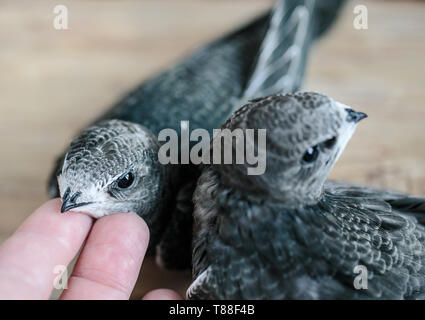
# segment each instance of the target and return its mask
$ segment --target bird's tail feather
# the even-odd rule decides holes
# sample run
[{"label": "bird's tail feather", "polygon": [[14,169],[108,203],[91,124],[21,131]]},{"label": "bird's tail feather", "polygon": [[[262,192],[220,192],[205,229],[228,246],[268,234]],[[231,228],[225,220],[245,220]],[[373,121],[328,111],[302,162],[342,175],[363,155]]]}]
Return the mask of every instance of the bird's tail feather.
[{"label": "bird's tail feather", "polygon": [[253,67],[252,73],[244,94],[244,101],[273,94],[293,92],[299,90],[303,76],[308,52],[312,41],[323,34],[334,21],[344,0],[279,0],[271,13],[268,31],[263,41],[259,55]]}]

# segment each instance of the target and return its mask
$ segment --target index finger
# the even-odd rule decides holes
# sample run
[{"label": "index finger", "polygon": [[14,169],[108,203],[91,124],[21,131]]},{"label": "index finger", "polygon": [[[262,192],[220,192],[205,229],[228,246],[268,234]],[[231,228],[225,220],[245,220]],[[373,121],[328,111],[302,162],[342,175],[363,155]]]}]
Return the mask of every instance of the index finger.
[{"label": "index finger", "polygon": [[75,266],[73,273],[68,281],[69,287],[62,294],[61,299],[128,299],[136,282],[148,245],[149,239],[149,230],[144,220],[134,213],[116,213],[97,220],[92,229],[84,247]]},{"label": "index finger", "polygon": [[59,265],[67,266],[77,253],[85,239],[92,225],[92,219],[88,216],[80,213],[60,214],[60,199],[55,199],[47,202],[30,215],[11,237],[0,246],[0,299],[47,299],[50,295],[53,288],[53,281],[57,276],[54,272],[55,267]]}]

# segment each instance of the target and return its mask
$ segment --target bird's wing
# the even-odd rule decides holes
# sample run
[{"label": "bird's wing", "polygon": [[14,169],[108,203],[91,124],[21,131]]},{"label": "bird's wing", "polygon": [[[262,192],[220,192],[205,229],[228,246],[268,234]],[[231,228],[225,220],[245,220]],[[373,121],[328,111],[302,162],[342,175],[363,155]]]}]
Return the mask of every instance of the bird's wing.
[{"label": "bird's wing", "polygon": [[398,191],[388,190],[376,187],[366,186],[359,184],[350,183],[341,181],[327,180],[325,183],[325,189],[335,194],[343,194],[348,196],[357,197],[376,197],[384,200],[391,199],[396,199],[408,196]]},{"label": "bird's wing", "polygon": [[[352,275],[350,271],[356,265],[365,265],[371,276],[368,290],[363,291],[366,296],[374,298],[417,298],[425,295],[425,228],[412,216],[425,215],[424,205],[425,199],[418,197],[410,197],[396,192],[338,182],[327,182],[325,186],[325,194],[324,199],[320,204],[321,209],[331,214],[333,222],[322,235],[323,239],[329,236],[330,240],[321,248],[326,248],[329,257],[333,257],[335,265],[340,264],[339,273],[335,276],[352,287]],[[340,237],[332,239],[332,233]],[[343,267],[341,261],[345,263]]]},{"label": "bird's wing", "polygon": [[149,79],[127,95],[117,104],[110,109],[101,119],[108,119],[115,118],[140,123],[156,134],[164,128],[171,128],[180,132],[180,121],[185,120],[190,121],[190,129],[201,128],[211,130],[218,127],[231,113],[237,99],[242,96],[252,66],[256,58],[268,26],[269,12],[252,22],[238,30],[220,39],[202,47],[173,67],[160,74]]},{"label": "bird's wing", "polygon": [[326,181],[326,189],[327,189],[336,194],[342,194],[353,197],[381,199],[390,205],[391,205],[392,209],[407,215],[415,217],[420,223],[425,225],[425,197],[416,196],[412,196],[396,191],[373,187],[337,181]]},{"label": "bird's wing", "polygon": [[189,120],[192,128],[204,128],[210,130],[216,128],[228,118],[234,110],[251,98],[272,93],[298,91],[302,78],[311,42],[332,24],[344,0],[279,0],[272,11],[268,12],[242,28],[200,49],[174,67],[142,84],[115,106],[102,118],[116,118],[140,123],[155,133],[164,128],[180,129],[180,120]]},{"label": "bird's wing", "polygon": [[266,35],[263,40],[259,55],[244,93],[244,104],[248,100],[279,93],[287,93],[299,90],[304,73],[308,53],[313,40],[324,33],[334,21],[344,1],[340,0],[289,0],[285,1],[279,0],[272,11],[269,27]]}]

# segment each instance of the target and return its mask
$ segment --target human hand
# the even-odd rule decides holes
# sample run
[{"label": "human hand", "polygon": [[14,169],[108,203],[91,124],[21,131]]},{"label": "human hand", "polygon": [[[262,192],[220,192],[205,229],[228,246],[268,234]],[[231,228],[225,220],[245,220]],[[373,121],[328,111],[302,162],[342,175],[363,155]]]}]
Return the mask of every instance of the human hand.
[{"label": "human hand", "polygon": [[[27,218],[11,237],[6,240],[0,247],[0,299],[48,299],[52,291],[55,277],[54,268],[59,265],[67,266],[77,253],[85,240],[86,241],[68,283],[68,288],[63,291],[60,299],[128,299],[136,282],[149,240],[149,231],[147,225],[140,217],[133,213],[120,213],[107,216],[95,221],[86,214],[74,212],[60,215],[60,199],[53,199],[43,205]],[[175,292],[167,289],[159,289],[147,293],[143,299],[156,299],[173,300],[182,298]]]}]

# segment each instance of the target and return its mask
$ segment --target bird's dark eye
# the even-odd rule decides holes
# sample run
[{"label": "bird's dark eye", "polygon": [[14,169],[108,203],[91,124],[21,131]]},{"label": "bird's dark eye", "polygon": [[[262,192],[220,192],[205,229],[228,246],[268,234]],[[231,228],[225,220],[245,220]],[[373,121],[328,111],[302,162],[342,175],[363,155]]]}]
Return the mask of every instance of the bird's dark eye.
[{"label": "bird's dark eye", "polygon": [[307,163],[311,163],[315,161],[318,157],[319,152],[317,144],[316,146],[311,147],[307,149],[303,156],[303,162]]},{"label": "bird's dark eye", "polygon": [[333,148],[336,143],[337,139],[336,137],[332,137],[332,138],[327,140],[323,142],[324,147],[329,149]]},{"label": "bird's dark eye", "polygon": [[118,188],[122,189],[126,189],[130,187],[133,183],[135,179],[134,180],[134,175],[132,172],[128,172],[128,173],[121,177],[117,182],[117,184]]}]

